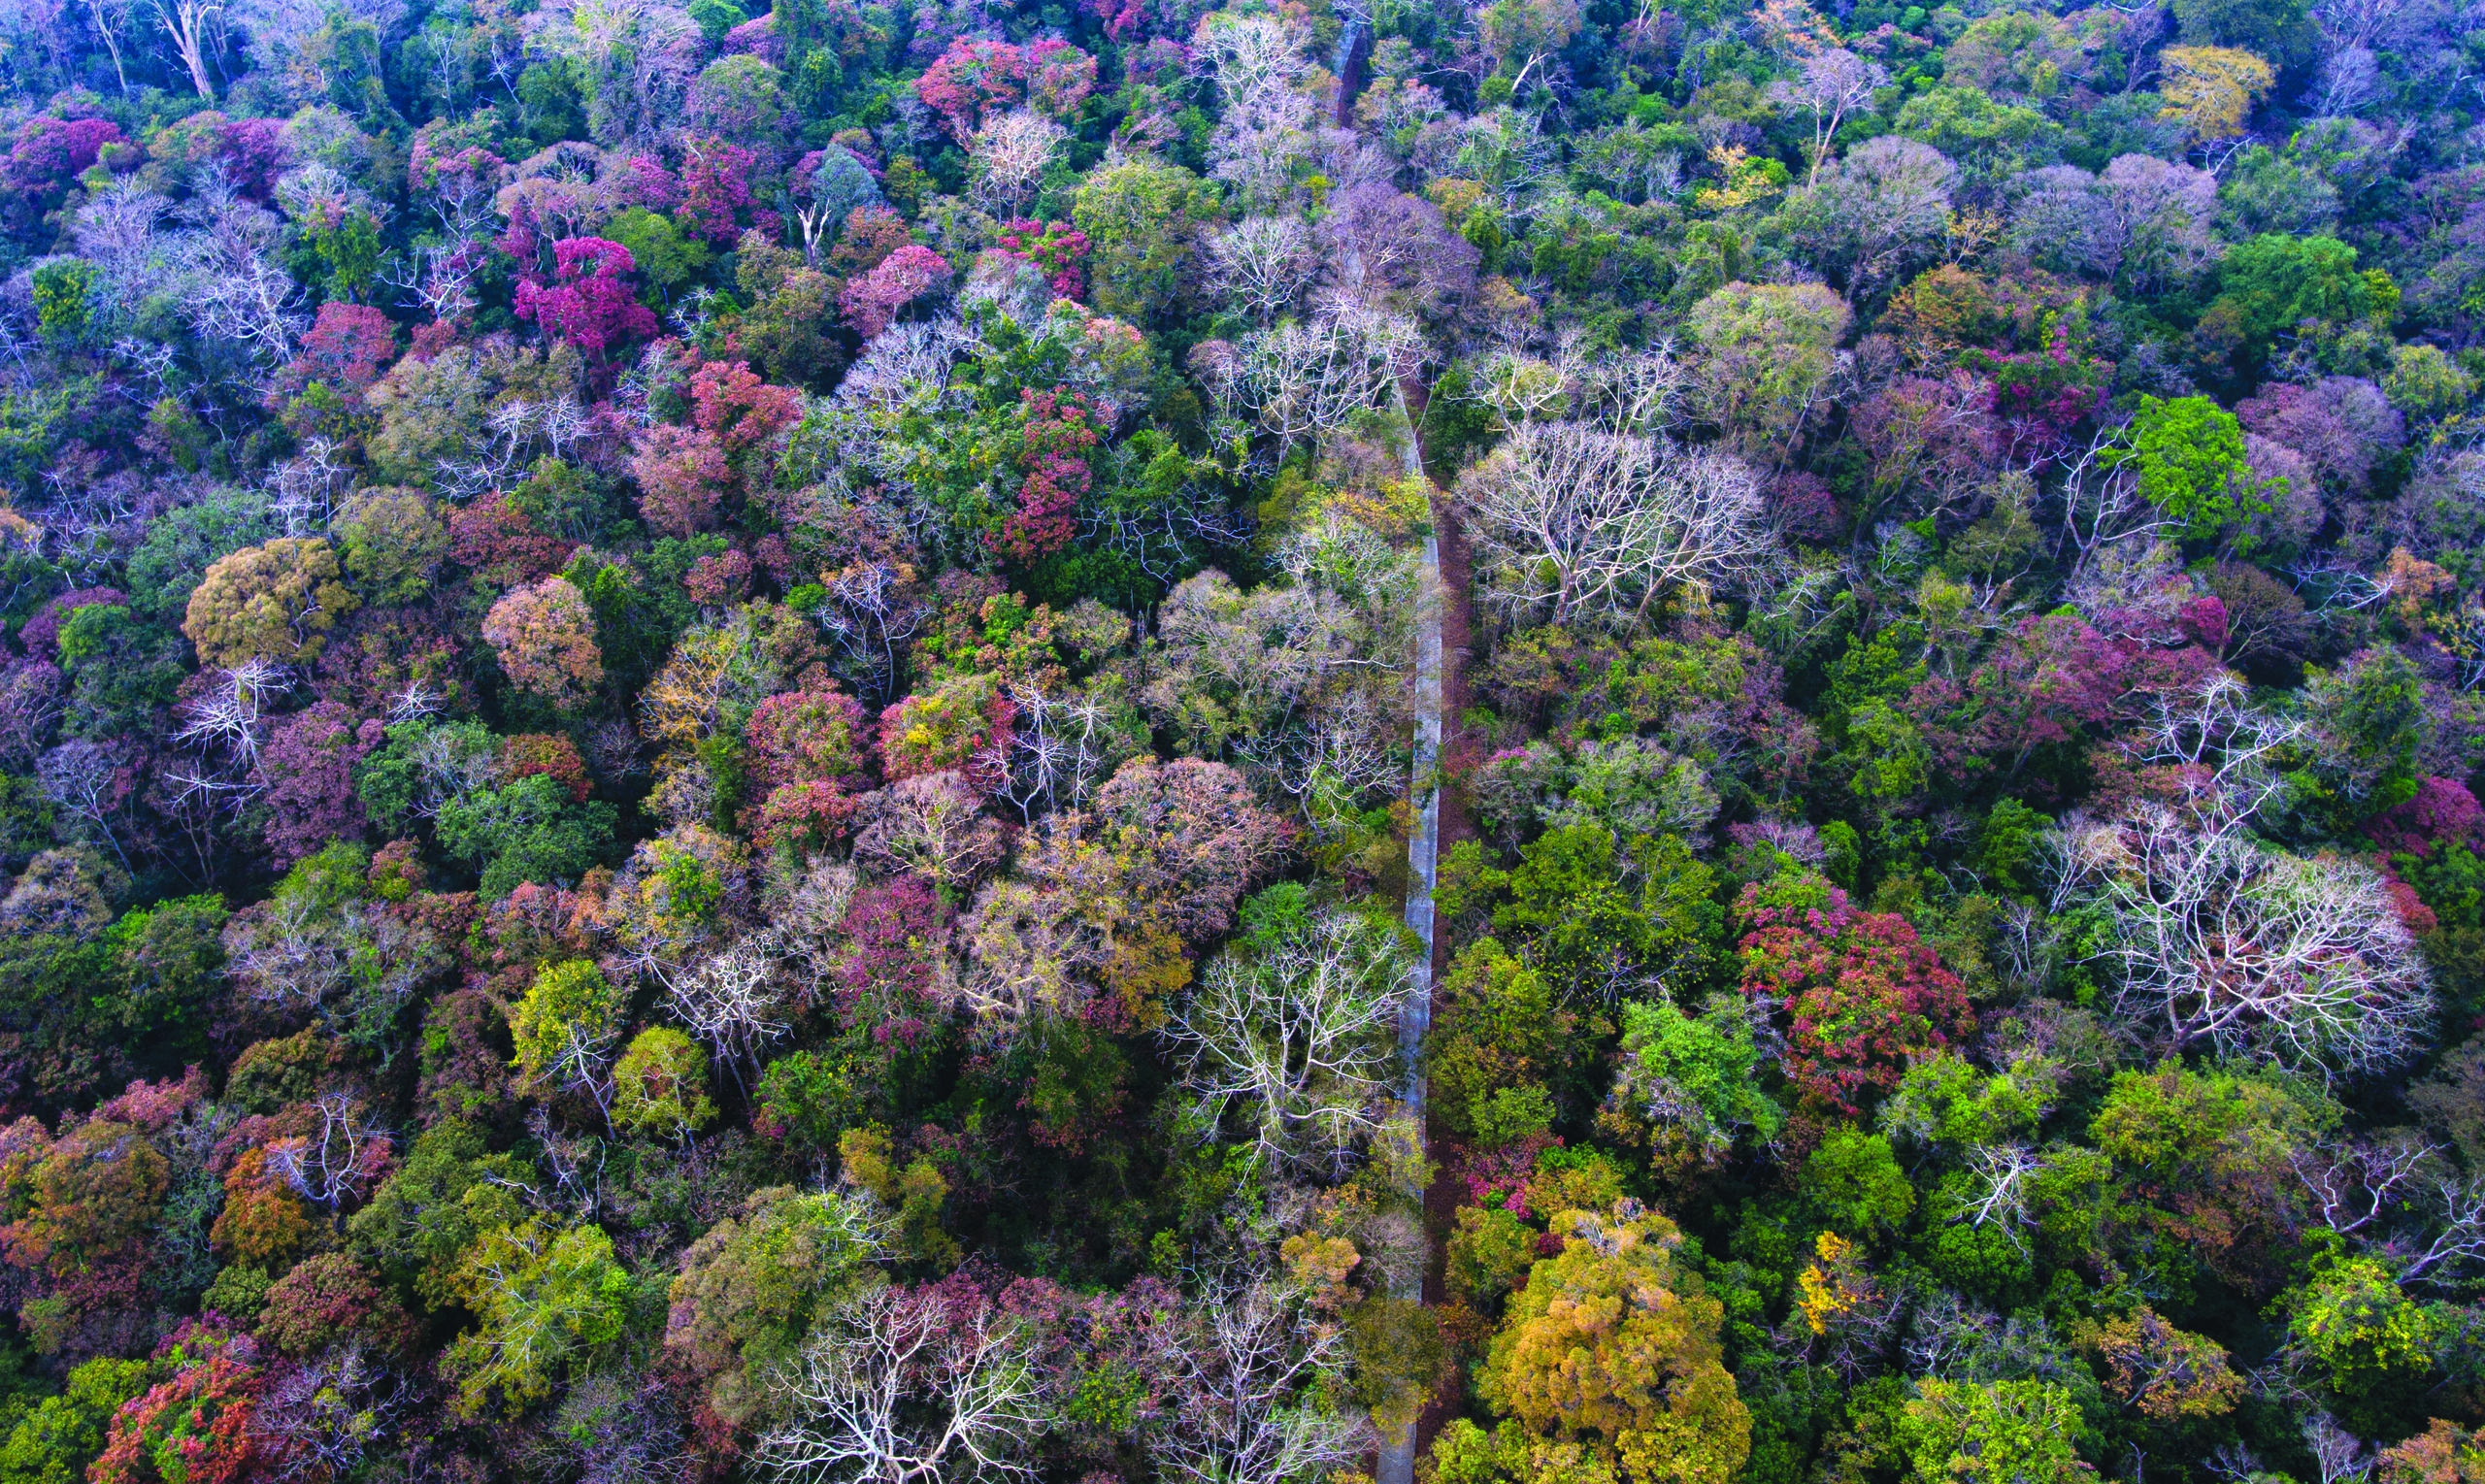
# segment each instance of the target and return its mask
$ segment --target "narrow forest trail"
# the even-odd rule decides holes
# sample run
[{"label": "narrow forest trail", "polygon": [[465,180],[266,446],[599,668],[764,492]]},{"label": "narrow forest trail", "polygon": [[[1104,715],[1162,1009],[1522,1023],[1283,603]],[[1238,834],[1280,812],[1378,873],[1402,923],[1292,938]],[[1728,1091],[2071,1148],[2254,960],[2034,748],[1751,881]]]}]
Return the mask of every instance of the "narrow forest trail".
[{"label": "narrow forest trail", "polygon": [[[1432,592],[1417,638],[1414,724],[1409,796],[1416,812],[1408,842],[1408,877],[1403,919],[1424,945],[1413,993],[1408,996],[1398,1028],[1404,1067],[1403,1101],[1417,1114],[1427,1159],[1440,1145],[1432,1125],[1423,1058],[1440,974],[1446,966],[1447,944],[1436,933],[1434,895],[1442,841],[1457,842],[1472,833],[1462,804],[1440,785],[1450,773],[1476,760],[1448,721],[1467,705],[1464,667],[1471,634],[1466,554],[1445,491],[1433,480],[1424,462],[1419,423],[1430,390],[1411,376],[1397,379],[1393,390],[1405,432],[1402,453],[1406,478],[1424,482],[1428,518],[1421,551],[1425,580]],[[1421,1269],[1394,1297],[1436,1305],[1443,1300],[1444,1245],[1458,1203],[1454,1181],[1444,1172],[1435,1175],[1423,1199],[1426,1256]],[[1376,1484],[1413,1484],[1415,1460],[1450,1411],[1452,1399],[1438,1398],[1397,1436],[1384,1438],[1377,1457]],[[1353,102],[1361,89],[1371,40],[1367,23],[1354,17],[1339,42],[1335,71],[1339,81],[1334,121],[1340,128],[1353,128]],[[1362,263],[1349,241],[1344,268],[1348,283],[1362,282]]]},{"label": "narrow forest trail", "polygon": [[[1403,449],[1406,478],[1424,482],[1429,517],[1422,546],[1423,571],[1435,601],[1428,603],[1417,640],[1414,728],[1409,794],[1416,812],[1408,842],[1408,878],[1403,920],[1424,944],[1415,993],[1409,996],[1398,1029],[1407,1071],[1403,1098],[1422,1121],[1427,1157],[1437,1148],[1423,1065],[1423,1043],[1430,1031],[1439,977],[1447,965],[1448,943],[1436,930],[1434,896],[1443,840],[1453,844],[1471,829],[1455,792],[1441,786],[1452,772],[1474,761],[1449,719],[1463,711],[1466,692],[1464,669],[1471,630],[1465,552],[1446,493],[1432,478],[1424,464],[1418,419],[1427,402],[1428,388],[1406,377],[1396,384],[1398,408],[1407,429]],[[1454,1181],[1444,1172],[1436,1175],[1424,1199],[1427,1261],[1406,1297],[1431,1305],[1441,1303],[1445,1238],[1457,1203]],[[1448,1411],[1448,1399],[1439,1399],[1399,1436],[1385,1441],[1378,1458],[1377,1484],[1412,1484],[1416,1457]]]}]

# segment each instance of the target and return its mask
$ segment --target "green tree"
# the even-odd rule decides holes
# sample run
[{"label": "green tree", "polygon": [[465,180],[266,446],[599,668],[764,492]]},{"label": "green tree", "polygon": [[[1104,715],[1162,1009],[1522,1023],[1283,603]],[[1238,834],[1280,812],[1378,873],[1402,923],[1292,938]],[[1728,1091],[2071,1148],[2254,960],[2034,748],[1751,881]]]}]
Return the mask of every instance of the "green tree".
[{"label": "green tree", "polygon": [[1972,86],[1938,85],[1905,102],[1896,117],[1897,131],[1926,143],[1973,172],[1988,179],[2006,172],[2017,163],[2050,152],[2063,129],[2038,110],[2005,103]]},{"label": "green tree", "polygon": [[2184,41],[2192,45],[2247,49],[2290,66],[2307,59],[2318,41],[2309,20],[2307,0],[2176,0],[2172,8]]},{"label": "green tree", "polygon": [[1445,1244],[1446,1281],[1453,1298],[1488,1313],[1530,1273],[1536,1261],[1537,1233],[1511,1211],[1497,1207],[1462,1206],[1456,1213],[1456,1230]]},{"label": "green tree", "polygon": [[1200,233],[1223,218],[1216,193],[1204,181],[1182,167],[1141,159],[1095,172],[1083,181],[1073,200],[1072,218],[1089,240],[1094,303],[1099,310],[1144,326],[1156,324],[1196,287],[1192,264]]},{"label": "green tree", "polygon": [[443,850],[480,867],[479,891],[487,898],[500,899],[526,882],[545,884],[576,880],[610,850],[617,815],[612,805],[599,801],[575,802],[567,785],[548,774],[535,774],[494,790],[481,790],[451,799],[441,805],[435,824]]},{"label": "green tree", "polygon": [[144,540],[126,562],[127,588],[134,608],[150,617],[165,621],[182,613],[205,572],[221,558],[279,534],[264,492],[220,486],[208,491],[198,502],[161,513],[149,522]]},{"label": "green tree", "polygon": [[1930,1484],[2069,1484],[2094,1475],[2094,1470],[2079,1461],[2074,1444],[2082,1415],[2067,1387],[2034,1380],[2006,1380],[1990,1383],[1958,1382],[1928,1375],[1917,1382],[1917,1397],[1904,1405],[1898,1436],[1916,1477]]},{"label": "green tree", "polygon": [[2437,1364],[2447,1336],[2444,1320],[2409,1298],[2380,1260],[2333,1253],[2318,1258],[2306,1282],[2284,1297],[2289,1348],[2314,1363],[2332,1390],[2344,1399],[2367,1399],[2393,1388],[2418,1387]]},{"label": "green tree", "polygon": [[457,1383],[456,1411],[474,1419],[496,1407],[512,1419],[589,1369],[625,1336],[637,1304],[638,1286],[615,1260],[611,1237],[593,1224],[554,1230],[540,1218],[490,1230],[458,1261],[452,1288],[477,1324],[450,1343],[441,1366]]},{"label": "green tree", "polygon": [[2115,465],[2134,470],[2140,496],[2179,525],[2186,540],[2212,543],[2233,534],[2236,550],[2246,549],[2253,539],[2239,528],[2270,510],[2270,484],[2255,478],[2246,458],[2243,435],[2238,419],[2205,396],[2187,396],[2169,400],[2143,395],[2123,445],[2111,455]]},{"label": "green tree", "polygon": [[684,1138],[715,1119],[717,1109],[708,1094],[708,1059],[706,1051],[686,1034],[667,1027],[650,1027],[640,1032],[627,1046],[615,1068],[615,1123],[624,1130],[677,1139]]},{"label": "green tree", "polygon": [[334,548],[322,539],[282,538],[239,550],[209,567],[187,602],[183,628],[205,663],[234,668],[254,657],[302,663],[317,658],[328,630],[361,604],[347,585]]},{"label": "green tree", "polygon": [[109,1421],[125,1404],[146,1393],[156,1377],[156,1368],[149,1362],[102,1358],[86,1362],[69,1372],[62,1394],[44,1399],[17,1421],[0,1443],[0,1484],[84,1484],[88,1467],[103,1450]]},{"label": "green tree", "polygon": [[1579,1079],[1585,1069],[1580,1018],[1566,1006],[1546,976],[1488,937],[1463,948],[1441,979],[1440,1015],[1425,1045],[1434,1105],[1445,1127],[1457,1134],[1473,1134],[1478,1109],[1498,1091],[1541,1085],[1573,1096],[1584,1090]]},{"label": "green tree", "polygon": [[418,1134],[403,1162],[348,1224],[351,1243],[396,1283],[409,1284],[429,1306],[439,1308],[456,1300],[461,1261],[485,1231],[514,1223],[521,1213],[518,1192],[528,1185],[528,1168],[513,1155],[491,1153],[480,1131],[462,1119],[447,1118]]},{"label": "green tree", "polygon": [[2398,294],[2385,276],[2357,270],[2357,249],[2331,237],[2301,237],[2266,232],[2230,249],[2219,268],[2219,294],[2203,320],[2203,330],[2232,337],[2246,356],[2256,360],[2266,355],[2274,337],[2307,323],[2342,326],[2394,311]]},{"label": "green tree", "polygon": [[1732,282],[1700,301],[1692,310],[1688,326],[1703,354],[1696,363],[1694,407],[1749,453],[1779,446],[1800,437],[1836,365],[1835,352],[1851,317],[1847,304],[1833,290],[1822,284],[1778,285]]},{"label": "green tree", "polygon": [[1721,1165],[1745,1134],[1760,1143],[1773,1141],[1785,1123],[1785,1111],[1759,1087],[1757,1076],[1765,1058],[1745,1005],[1737,996],[1711,995],[1699,1015],[1687,1015],[1672,1002],[1634,1002],[1622,1007],[1623,1035],[1614,1084],[1601,1124],[1649,1144],[1653,1166],[1662,1173],[1684,1174]]},{"label": "green tree", "polygon": [[1829,1229],[1862,1237],[1875,1230],[1901,1230],[1917,1203],[1915,1193],[1897,1162],[1888,1138],[1840,1125],[1805,1160],[1799,1188]]},{"label": "green tree", "polygon": [[53,258],[38,267],[32,277],[32,288],[38,315],[38,331],[48,344],[65,347],[81,347],[89,337],[92,319],[92,294],[96,280],[94,265],[79,257]]},{"label": "green tree", "polygon": [[599,230],[602,236],[629,249],[637,272],[666,299],[688,284],[709,266],[711,254],[706,242],[685,236],[672,219],[641,207],[633,207],[614,216]]},{"label": "green tree", "polygon": [[531,1081],[564,1087],[593,1077],[611,1056],[627,1017],[628,993],[611,983],[594,963],[580,958],[544,965],[510,1017],[516,1065]]},{"label": "green tree", "polygon": [[840,1189],[808,1193],[779,1185],[751,1194],[737,1214],[718,1222],[682,1253],[669,1295],[671,1320],[664,1340],[667,1351],[710,1381],[710,1400],[722,1415],[739,1422],[766,1400],[761,1379],[772,1368],[791,1361],[802,1341],[855,1289],[879,1277],[871,1264],[881,1248],[886,1216],[855,1192]]},{"label": "green tree", "polygon": [[372,602],[383,605],[418,601],[429,589],[431,579],[449,549],[448,532],[428,497],[416,489],[383,486],[360,490],[339,510],[331,530],[343,545],[345,565]]}]

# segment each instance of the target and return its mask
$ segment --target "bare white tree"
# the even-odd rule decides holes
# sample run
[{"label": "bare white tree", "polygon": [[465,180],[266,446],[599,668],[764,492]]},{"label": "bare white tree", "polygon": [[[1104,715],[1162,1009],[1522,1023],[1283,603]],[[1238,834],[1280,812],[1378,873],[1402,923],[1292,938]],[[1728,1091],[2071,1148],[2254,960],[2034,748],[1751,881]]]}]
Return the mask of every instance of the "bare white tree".
[{"label": "bare white tree", "polygon": [[1514,427],[1525,422],[1561,418],[1572,411],[1577,388],[1575,379],[1581,369],[1575,351],[1575,338],[1566,337],[1549,360],[1513,348],[1495,349],[1475,359],[1468,395],[1491,410],[1503,428]]},{"label": "bare white tree", "polygon": [[1177,1344],[1179,1415],[1156,1441],[1155,1462],[1166,1474],[1186,1484],[1284,1484],[1324,1475],[1371,1450],[1375,1438],[1362,1413],[1333,1405],[1321,1395],[1346,1360],[1342,1333],[1307,1313],[1300,1298],[1263,1273],[1215,1280],[1198,1302]]},{"label": "bare white tree", "polygon": [[773,931],[742,938],[693,971],[659,970],[670,1010],[728,1070],[739,1087],[746,1087],[746,1076],[759,1073],[761,1050],[788,1033],[778,976],[782,941]]},{"label": "bare white tree", "polygon": [[1661,432],[1673,421],[1678,400],[1688,380],[1687,369],[1676,359],[1671,343],[1662,341],[1644,348],[1580,360],[1574,375],[1582,412],[1615,432],[1647,437]]},{"label": "bare white tree", "polygon": [[89,740],[74,740],[57,744],[42,756],[37,765],[37,780],[47,800],[101,836],[126,870],[131,865],[114,827],[114,818],[128,791],[127,781],[119,777],[119,763],[109,749]]},{"label": "bare white tree", "polygon": [[981,798],[960,771],[912,775],[868,796],[858,810],[853,855],[856,865],[886,874],[919,874],[944,887],[964,891],[977,875],[999,863],[1006,845],[998,822],[981,815]]},{"label": "bare white tree", "polygon": [[471,312],[480,304],[473,282],[485,258],[470,241],[450,244],[419,244],[403,259],[395,259],[381,273],[381,280],[409,294],[404,304],[423,311],[439,321],[452,321]]},{"label": "bare white tree", "polygon": [[317,1132],[279,1139],[267,1146],[267,1163],[303,1200],[337,1216],[347,1203],[360,1198],[371,1186],[376,1162],[365,1158],[375,1140],[384,1140],[385,1135],[369,1120],[361,1102],[341,1091],[321,1095],[314,1105],[320,1120]]},{"label": "bare white tree", "polygon": [[1043,175],[1068,136],[1060,123],[1023,108],[986,120],[967,144],[973,201],[979,209],[1004,216],[1015,215],[1034,195]]},{"label": "bare white tree", "polygon": [[1805,57],[1796,77],[1772,84],[1772,100],[1809,113],[1813,121],[1812,160],[1807,184],[1815,184],[1835,135],[1845,117],[1871,102],[1875,90],[1889,82],[1886,70],[1842,49],[1827,49]]},{"label": "bare white tree", "polygon": [[2030,1180],[2043,1170],[2043,1159],[2025,1145],[2015,1143],[1996,1146],[1979,1146],[1971,1151],[1968,1160],[1970,1184],[1956,1217],[1977,1227],[1993,1223],[2015,1249],[2026,1255],[2030,1249],[2024,1234],[2037,1226],[2031,1206]]},{"label": "bare white tree", "polygon": [[1289,323],[1246,336],[1242,344],[1242,382],[1247,400],[1257,408],[1261,425],[1287,449],[1324,438],[1390,401],[1397,377],[1410,373],[1421,360],[1425,346],[1420,331],[1406,318],[1351,301],[1335,301],[1305,322]]},{"label": "bare white tree", "polygon": [[1239,1112],[1240,1131],[1258,1158],[1276,1167],[1314,1167],[1341,1173],[1351,1162],[1360,1138],[1379,1125],[1381,1103],[1400,1069],[1396,1029],[1400,1006],[1413,982],[1405,947],[1392,928],[1352,914],[1331,913],[1257,955],[1229,952],[1211,963],[1199,988],[1176,1004],[1162,1034],[1183,1069],[1182,1085],[1212,1124]]},{"label": "bare white tree", "polygon": [[2290,1156],[2292,1166],[2314,1204],[2322,1224],[2344,1236],[2361,1235],[2404,1202],[2405,1192],[2424,1171],[2438,1148],[2402,1134],[2376,1143],[2360,1141],[2346,1145],[2299,1150]]},{"label": "bare white tree", "polygon": [[2426,966],[2370,868],[2336,857],[2301,858],[2269,845],[2250,831],[2251,820],[2285,787],[2270,755],[2302,735],[2302,723],[2267,716],[2246,705],[2240,680],[2225,675],[2187,694],[2162,700],[2139,749],[2143,759],[2196,781],[2183,808],[2136,801],[2110,821],[2071,820],[2064,841],[2063,891],[2101,907],[2114,932],[2101,955],[2116,972],[2115,1008],[2130,1024],[2155,1027],[2174,1049],[2205,1046],[2222,1055],[2252,1056],[2327,1073],[2369,1074],[2399,1063],[2420,1046],[2435,1012]]},{"label": "bare white tree", "polygon": [[1273,325],[1302,300],[1321,271],[1309,228],[1298,215],[1251,215],[1208,238],[1205,247],[1210,284],[1221,297],[1265,327]]},{"label": "bare white tree", "polygon": [[1016,725],[1006,739],[1010,753],[1000,795],[1019,809],[1023,822],[1063,808],[1082,808],[1093,789],[1134,752],[1134,737],[1119,712],[1095,686],[1050,685],[1040,676],[1011,681],[1010,695],[1017,709]]},{"label": "bare white tree", "polygon": [[290,688],[282,666],[265,657],[252,657],[237,668],[223,670],[217,687],[187,704],[185,720],[173,736],[176,742],[232,756],[247,765],[255,765],[261,739],[264,707],[269,700]]},{"label": "bare white tree", "polygon": [[156,20],[171,40],[187,70],[199,96],[213,105],[215,95],[207,61],[219,43],[222,35],[225,7],[222,0],[149,0]]},{"label": "bare white tree", "polygon": [[1031,1349],[1016,1323],[979,1296],[972,1301],[892,1284],[870,1289],[845,1303],[807,1343],[798,1361],[778,1382],[787,1418],[760,1437],[754,1461],[773,1477],[858,1484],[937,1484],[941,1481],[1028,1477],[1033,1471],[1023,1453],[1045,1420]]},{"label": "bare white tree", "polygon": [[2378,1456],[2336,1422],[2331,1414],[2325,1410],[2316,1412],[2303,1423],[2303,1432],[2307,1447],[2315,1461],[2321,1484],[2350,1484],[2369,1476]]},{"label": "bare white tree", "polygon": [[392,1384],[383,1369],[372,1363],[357,1343],[331,1350],[302,1365],[280,1369],[250,1411],[250,1429],[278,1480],[327,1481],[350,1476],[371,1448],[384,1440],[405,1402],[404,1389]]},{"label": "bare white tree", "polygon": [[2473,1276],[2472,1268],[2485,1264],[2485,1172],[2463,1176],[2436,1166],[2421,1193],[2429,1227],[2396,1237],[2383,1247],[2386,1254],[2399,1261],[2401,1281],[2456,1281]]},{"label": "bare white tree", "polygon": [[261,252],[249,251],[210,266],[183,309],[201,334],[232,342],[251,352],[280,363],[291,362],[295,341],[310,322],[300,311],[301,290],[287,271]]},{"label": "bare white tree", "polygon": [[120,48],[120,37],[127,26],[134,8],[134,0],[87,0],[86,8],[96,31],[114,61],[117,81],[124,98],[131,96]]},{"label": "bare white tree", "polygon": [[2420,1047],[2434,1009],[2424,963],[2369,867],[2337,858],[2303,859],[2273,849],[2243,832],[2202,831],[2162,806],[2142,804],[2111,826],[2091,826],[2074,836],[2073,850],[2116,932],[2105,955],[2121,970],[2116,1008],[2137,1023],[2159,1025],[2174,1047],[2205,1045],[2224,1055],[2252,1055],[2301,1067],[2366,1075],[2399,1063]]},{"label": "bare white tree", "polygon": [[1213,78],[1221,103],[1219,124],[1209,148],[1214,175],[1238,187],[1247,203],[1264,208],[1277,205],[1291,193],[1295,163],[1316,151],[1317,103],[1298,86],[1309,68],[1302,54],[1309,36],[1302,22],[1269,15],[1244,16],[1229,11],[1212,15],[1197,29],[1195,65]]},{"label": "bare white tree", "polygon": [[334,907],[318,903],[310,893],[278,893],[250,916],[237,918],[226,939],[229,972],[244,994],[262,1003],[315,1014],[337,1034],[367,1038],[384,1035],[414,991],[441,967],[442,951],[426,931],[363,902]]},{"label": "bare white tree", "polygon": [[1486,589],[1493,601],[1510,610],[1541,612],[1558,624],[1585,616],[1635,623],[1656,597],[1685,585],[1727,586],[1764,571],[1779,554],[1752,471],[1737,459],[1579,422],[1524,424],[1499,448],[1461,478],[1456,494],[1466,509]]}]

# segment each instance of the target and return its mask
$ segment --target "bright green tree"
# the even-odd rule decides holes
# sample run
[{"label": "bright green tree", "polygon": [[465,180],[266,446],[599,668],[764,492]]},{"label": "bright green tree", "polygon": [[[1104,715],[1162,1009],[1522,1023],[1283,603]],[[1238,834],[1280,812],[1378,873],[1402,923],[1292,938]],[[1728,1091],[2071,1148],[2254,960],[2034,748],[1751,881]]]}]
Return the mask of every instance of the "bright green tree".
[{"label": "bright green tree", "polygon": [[2030,1380],[2007,1380],[1991,1383],[1955,1382],[1928,1375],[1917,1382],[1917,1398],[1905,1404],[1898,1435],[1916,1477],[1930,1484],[2069,1484],[2095,1474],[2077,1456],[2073,1440],[2081,1424],[2080,1412],[2070,1391],[2061,1385]]},{"label": "bright green tree", "polygon": [[[2178,525],[2186,540],[2216,542],[2270,509],[2270,486],[2254,478],[2246,458],[2243,434],[2237,418],[2204,396],[2165,399],[2143,395],[2123,445],[2111,455],[2116,466],[2134,470],[2140,496]],[[2235,543],[2238,550],[2249,544],[2250,537],[2237,534]]]}]

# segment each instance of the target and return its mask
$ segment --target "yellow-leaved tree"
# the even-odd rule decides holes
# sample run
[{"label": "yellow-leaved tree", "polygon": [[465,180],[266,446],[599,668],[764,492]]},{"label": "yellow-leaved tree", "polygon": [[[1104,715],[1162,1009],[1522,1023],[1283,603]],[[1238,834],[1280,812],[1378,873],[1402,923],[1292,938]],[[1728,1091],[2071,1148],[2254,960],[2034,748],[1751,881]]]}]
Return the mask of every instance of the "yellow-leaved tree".
[{"label": "yellow-leaved tree", "polygon": [[1605,1212],[1566,1211],[1551,1222],[1564,1240],[1562,1253],[1536,1263],[1526,1287],[1513,1295],[1479,1379],[1487,1402],[1543,1439],[1576,1443],[1608,1461],[1630,1484],[1729,1484],[1749,1458],[1751,1418],[1721,1360],[1722,1303],[1707,1295],[1699,1277],[1675,1264],[1682,1237],[1673,1222],[1626,1199]]},{"label": "yellow-leaved tree", "polygon": [[282,538],[231,553],[210,566],[189,601],[182,629],[196,646],[203,664],[233,668],[254,658],[306,663],[317,657],[329,628],[359,606],[359,599],[345,584],[336,552],[324,539]]},{"label": "yellow-leaved tree", "polygon": [[2199,141],[2229,139],[2241,133],[2254,102],[2273,86],[2273,74],[2269,62],[2251,51],[2227,48],[2179,46],[2168,48],[2160,54],[2164,72],[2159,90],[2164,103],[2160,117],[2183,119]]}]

